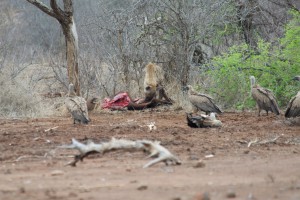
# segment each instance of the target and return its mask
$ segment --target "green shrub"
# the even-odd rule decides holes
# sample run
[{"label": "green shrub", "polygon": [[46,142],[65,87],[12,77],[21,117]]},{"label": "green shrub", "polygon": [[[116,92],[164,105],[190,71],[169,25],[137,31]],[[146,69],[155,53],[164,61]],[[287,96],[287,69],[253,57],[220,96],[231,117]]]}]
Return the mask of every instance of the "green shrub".
[{"label": "green shrub", "polygon": [[239,109],[248,108],[252,108],[256,105],[250,94],[250,82],[249,78],[251,75],[255,76],[258,84],[273,91],[281,107],[285,107],[291,97],[296,94],[299,89],[299,84],[291,80],[293,77],[300,74],[300,58],[299,54],[300,50],[300,13],[292,12],[294,17],[286,27],[286,32],[285,37],[278,41],[278,45],[271,45],[270,43],[260,40],[257,48],[255,51],[251,49],[245,44],[231,47],[228,53],[215,57],[210,64],[214,69],[207,72],[214,80],[210,89],[212,93],[216,93],[219,99],[218,100],[223,103],[225,107],[233,107]]}]

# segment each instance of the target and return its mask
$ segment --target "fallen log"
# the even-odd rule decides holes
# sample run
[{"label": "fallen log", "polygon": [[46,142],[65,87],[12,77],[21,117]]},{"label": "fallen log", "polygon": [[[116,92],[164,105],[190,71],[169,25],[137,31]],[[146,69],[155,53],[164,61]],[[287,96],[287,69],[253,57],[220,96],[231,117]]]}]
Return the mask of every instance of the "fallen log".
[{"label": "fallen log", "polygon": [[75,155],[74,160],[66,165],[75,166],[78,161],[83,161],[84,158],[91,154],[98,153],[104,154],[111,151],[119,150],[130,151],[134,150],[139,151],[145,151],[150,154],[147,158],[156,157],[142,167],[145,168],[152,166],[160,162],[164,162],[167,165],[171,164],[176,165],[180,165],[181,161],[168,150],[164,147],[160,145],[160,142],[156,141],[153,142],[148,140],[138,140],[134,141],[130,140],[112,138],[109,142],[104,142],[99,144],[93,143],[95,142],[90,141],[86,144],[80,142],[72,138],[72,144],[59,146],[59,148],[73,149],[77,149],[81,154]]}]

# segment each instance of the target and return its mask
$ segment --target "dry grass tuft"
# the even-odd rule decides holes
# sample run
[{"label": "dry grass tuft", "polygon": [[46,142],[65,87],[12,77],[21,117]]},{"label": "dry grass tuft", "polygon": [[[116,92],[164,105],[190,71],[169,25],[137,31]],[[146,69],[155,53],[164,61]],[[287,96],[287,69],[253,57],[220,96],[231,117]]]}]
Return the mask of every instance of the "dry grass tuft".
[{"label": "dry grass tuft", "polygon": [[11,81],[8,76],[1,74],[0,77],[0,97],[1,95],[0,102],[0,117],[11,118],[17,118],[28,117],[32,118],[43,117],[49,116],[54,114],[53,111],[53,107],[50,103],[43,100],[43,98],[29,89],[25,88],[23,84],[16,81]]}]

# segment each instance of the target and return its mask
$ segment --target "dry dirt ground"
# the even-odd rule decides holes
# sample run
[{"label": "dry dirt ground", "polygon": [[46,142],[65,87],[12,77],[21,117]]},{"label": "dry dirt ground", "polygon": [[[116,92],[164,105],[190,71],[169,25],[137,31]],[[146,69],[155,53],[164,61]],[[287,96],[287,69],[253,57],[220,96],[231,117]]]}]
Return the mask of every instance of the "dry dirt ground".
[{"label": "dry dirt ground", "polygon": [[[65,117],[34,119],[0,119],[0,199],[7,200],[14,199],[94,199],[117,200],[121,199],[136,200],[191,200],[210,199],[214,200],[225,199],[254,199],[258,200],[277,199],[300,200],[300,126],[292,125],[281,116],[277,118],[273,115],[257,117],[254,112],[226,112],[218,118],[223,122],[223,127],[219,128],[194,129],[187,126],[184,111],[171,111],[167,109],[161,108],[156,110],[136,111],[121,111],[91,113],[92,122],[88,125],[73,125],[71,118]],[[158,140],[167,148],[181,159],[183,165],[171,166],[165,166],[163,162],[143,170],[142,166],[149,161],[144,152],[128,152],[116,151],[101,155],[94,154],[79,162],[76,167],[65,166],[78,151],[56,148],[61,145],[70,143],[72,137],[82,141],[89,139],[99,143],[110,140],[111,137],[135,140],[139,139]],[[154,122],[158,129],[150,132],[147,123]],[[256,140],[256,143],[248,143]],[[54,130],[45,131],[50,128]]]}]

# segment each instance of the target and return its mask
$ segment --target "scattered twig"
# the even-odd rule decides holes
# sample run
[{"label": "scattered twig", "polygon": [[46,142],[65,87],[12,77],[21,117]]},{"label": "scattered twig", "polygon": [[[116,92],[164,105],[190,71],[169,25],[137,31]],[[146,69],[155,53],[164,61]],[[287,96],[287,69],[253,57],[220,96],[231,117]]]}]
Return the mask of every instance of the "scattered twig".
[{"label": "scattered twig", "polygon": [[256,140],[252,140],[248,143],[247,147],[248,145],[248,149],[252,144],[256,144],[258,142],[258,138],[254,139]]},{"label": "scattered twig", "polygon": [[260,142],[259,143],[259,144],[263,144],[274,143],[277,139],[281,137],[281,135],[278,136],[274,137],[276,138],[263,140]]},{"label": "scattered twig", "polygon": [[298,137],[299,138],[295,137],[297,138],[294,137],[290,139],[289,139],[283,143],[287,144],[296,145],[300,145],[300,138]]},{"label": "scattered twig", "polygon": [[205,155],[205,158],[213,158],[215,156],[212,154],[208,154],[210,155]]},{"label": "scattered twig", "polygon": [[41,137],[37,137],[33,139],[34,141],[43,140],[47,143],[51,143],[51,140],[42,138]]},{"label": "scattered twig", "polygon": [[236,142],[240,143],[241,144],[248,144],[248,141],[244,140],[237,140]]},{"label": "scattered twig", "polygon": [[265,144],[274,143],[277,139],[281,137],[283,135],[280,135],[276,136],[277,137],[271,139],[267,139],[259,141],[257,137],[256,139],[251,141],[248,143],[248,147],[249,147],[253,144]]},{"label": "scattered twig", "polygon": [[30,155],[26,156],[28,155],[24,155],[19,157],[15,160],[14,161],[14,162],[18,162],[25,158],[45,158],[45,156],[33,156],[35,155],[28,156]]},{"label": "scattered twig", "polygon": [[55,126],[57,127],[54,127],[44,130],[46,132],[52,131],[51,132],[59,127],[60,126]]}]

